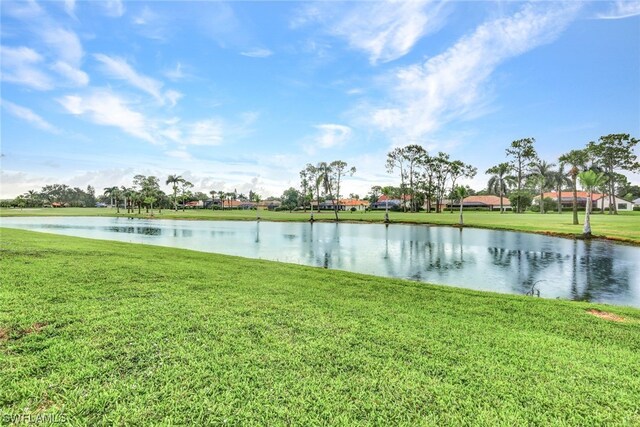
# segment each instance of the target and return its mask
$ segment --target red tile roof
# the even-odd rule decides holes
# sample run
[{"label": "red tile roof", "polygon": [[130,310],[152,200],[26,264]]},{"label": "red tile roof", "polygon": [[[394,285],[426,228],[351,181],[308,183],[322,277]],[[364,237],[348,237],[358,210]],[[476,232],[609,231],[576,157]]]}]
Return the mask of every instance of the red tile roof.
[{"label": "red tile roof", "polygon": [[[561,199],[573,199],[573,191],[562,191],[560,194]],[[547,192],[542,195],[545,198],[557,199],[558,193],[554,191],[552,192]],[[588,192],[582,191],[577,191],[577,198],[586,199],[588,196]],[[592,200],[597,200],[603,196],[603,194],[597,193],[593,193]],[[539,195],[536,197],[539,198]]]},{"label": "red tile roof", "polygon": [[[500,206],[500,197],[493,195],[485,195],[483,196],[470,196],[464,199],[462,203],[484,204],[488,206]],[[503,206],[510,206],[511,204],[508,198],[505,196],[503,199]]]}]

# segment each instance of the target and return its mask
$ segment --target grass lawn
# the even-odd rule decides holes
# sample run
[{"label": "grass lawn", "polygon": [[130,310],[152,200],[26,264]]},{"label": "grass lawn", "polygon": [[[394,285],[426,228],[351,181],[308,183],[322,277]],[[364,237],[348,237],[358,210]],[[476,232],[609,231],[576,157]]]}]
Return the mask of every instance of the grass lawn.
[{"label": "grass lawn", "polygon": [[[471,291],[313,268],[175,249],[69,237],[0,228],[0,421],[17,414],[64,414],[64,420],[76,425],[184,424],[285,425],[640,425],[640,310],[626,308]],[[624,317],[618,322],[592,316],[586,310],[594,307]]]},{"label": "grass lawn", "polygon": [[[578,236],[582,234],[582,225],[573,225],[571,212],[546,214],[530,213],[518,214],[481,211],[469,211],[464,213],[465,226],[543,233],[554,233],[570,236]],[[622,212],[618,215],[612,215],[596,213],[592,215],[592,228],[594,236],[624,241],[635,244],[640,244],[640,212]],[[0,217],[25,216],[117,216],[114,209],[104,208],[16,209],[1,208]],[[154,218],[170,218],[208,220],[255,220],[256,211],[215,211],[196,209],[183,211],[164,210],[160,215],[156,210]],[[451,213],[449,211],[438,214],[390,212],[390,222],[425,223],[443,225],[457,225],[459,218],[458,212]],[[272,212],[264,210],[258,213],[263,220],[281,221],[309,221],[309,212]],[[357,222],[381,222],[385,219],[383,210],[373,212],[344,212],[340,214],[341,220]],[[315,219],[322,221],[334,221],[334,212],[324,212],[314,213]],[[139,217],[137,214],[129,215],[125,211],[118,216],[128,216]],[[143,210],[140,217],[150,217]],[[584,213],[580,213],[580,224],[584,219]]]}]

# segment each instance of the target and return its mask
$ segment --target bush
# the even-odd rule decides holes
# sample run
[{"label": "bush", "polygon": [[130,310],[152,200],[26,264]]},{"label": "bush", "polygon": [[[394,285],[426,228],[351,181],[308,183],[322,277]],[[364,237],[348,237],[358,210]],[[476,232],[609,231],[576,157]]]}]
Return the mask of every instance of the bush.
[{"label": "bush", "polygon": [[356,212],[357,209],[355,207],[351,207],[350,210],[352,212]]}]

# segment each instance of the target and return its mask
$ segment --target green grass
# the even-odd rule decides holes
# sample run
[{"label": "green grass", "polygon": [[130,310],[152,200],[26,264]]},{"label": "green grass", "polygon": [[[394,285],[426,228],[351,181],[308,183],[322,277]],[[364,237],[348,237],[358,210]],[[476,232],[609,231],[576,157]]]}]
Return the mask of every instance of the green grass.
[{"label": "green grass", "polygon": [[[640,310],[472,291],[300,266],[166,248],[68,237],[0,228],[0,417],[18,414],[61,414],[74,425],[129,425],[133,424],[240,425],[640,425]],[[595,317],[585,311],[592,306],[627,318],[620,324]]]},{"label": "green grass", "polygon": [[[535,213],[516,214],[481,211],[469,211],[464,213],[465,226],[484,228],[510,230],[540,233],[550,233],[568,236],[581,236],[583,225],[572,225],[572,213],[566,212],[562,214],[552,213],[542,215]],[[619,240],[640,245],[640,212],[622,212],[618,215],[592,214],[592,233],[597,237]],[[103,208],[19,209],[10,209],[2,208],[0,212],[0,217],[21,216],[116,216],[115,209]],[[215,211],[197,209],[177,212],[165,209],[161,214],[155,212],[154,218],[169,218],[203,220],[255,220],[256,211]],[[448,211],[438,214],[390,212],[391,222],[403,223],[424,223],[442,225],[456,225],[460,219],[457,212],[452,213]],[[309,221],[309,213],[299,212],[272,212],[264,210],[259,212],[261,219],[275,221]],[[358,222],[381,222],[385,219],[383,210],[373,212],[344,212],[340,214],[340,220]],[[334,213],[324,211],[319,214],[314,212],[315,219],[322,221],[334,221]],[[118,216],[127,216],[140,217],[136,214],[128,215],[125,211]],[[580,213],[580,223],[582,224],[584,213]],[[141,217],[149,217],[143,210]]]}]

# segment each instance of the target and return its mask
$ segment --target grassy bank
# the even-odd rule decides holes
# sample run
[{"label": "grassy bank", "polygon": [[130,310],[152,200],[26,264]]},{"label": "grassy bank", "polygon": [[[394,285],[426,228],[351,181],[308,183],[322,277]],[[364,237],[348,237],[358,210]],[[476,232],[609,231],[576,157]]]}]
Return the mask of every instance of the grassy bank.
[{"label": "grassy bank", "polygon": [[[479,211],[469,211],[464,213],[465,226],[474,227],[544,233],[551,233],[569,236],[578,236],[582,234],[582,225],[572,225],[572,213],[566,212],[562,214],[552,213],[542,215],[535,213],[520,214]],[[625,212],[618,215],[596,214],[592,215],[592,228],[594,236],[640,244],[640,212]],[[255,220],[256,211],[215,211],[197,209],[177,212],[165,210],[161,213],[155,212],[153,218],[164,218],[206,220]],[[117,216],[114,209],[104,208],[18,209],[6,209],[0,209],[0,217],[21,216]],[[390,222],[407,223],[419,223],[443,225],[456,225],[459,219],[458,212],[448,212],[438,214],[390,212]],[[264,210],[258,213],[263,220],[281,221],[308,221],[310,214],[302,212],[272,212]],[[376,211],[374,212],[340,212],[340,220],[358,222],[384,222],[384,212]],[[314,214],[316,220],[325,221],[334,221],[334,213],[324,212]],[[141,215],[122,213],[118,216],[150,217],[143,210]],[[584,214],[580,214],[580,221],[582,224]]]},{"label": "grassy bank", "polygon": [[[308,425],[312,424],[431,425],[640,425],[640,310],[470,291],[319,269],[181,250],[0,229],[0,416],[58,414],[75,425],[153,424]],[[594,307],[620,315],[626,320],[618,323],[592,316],[585,310]]]}]

